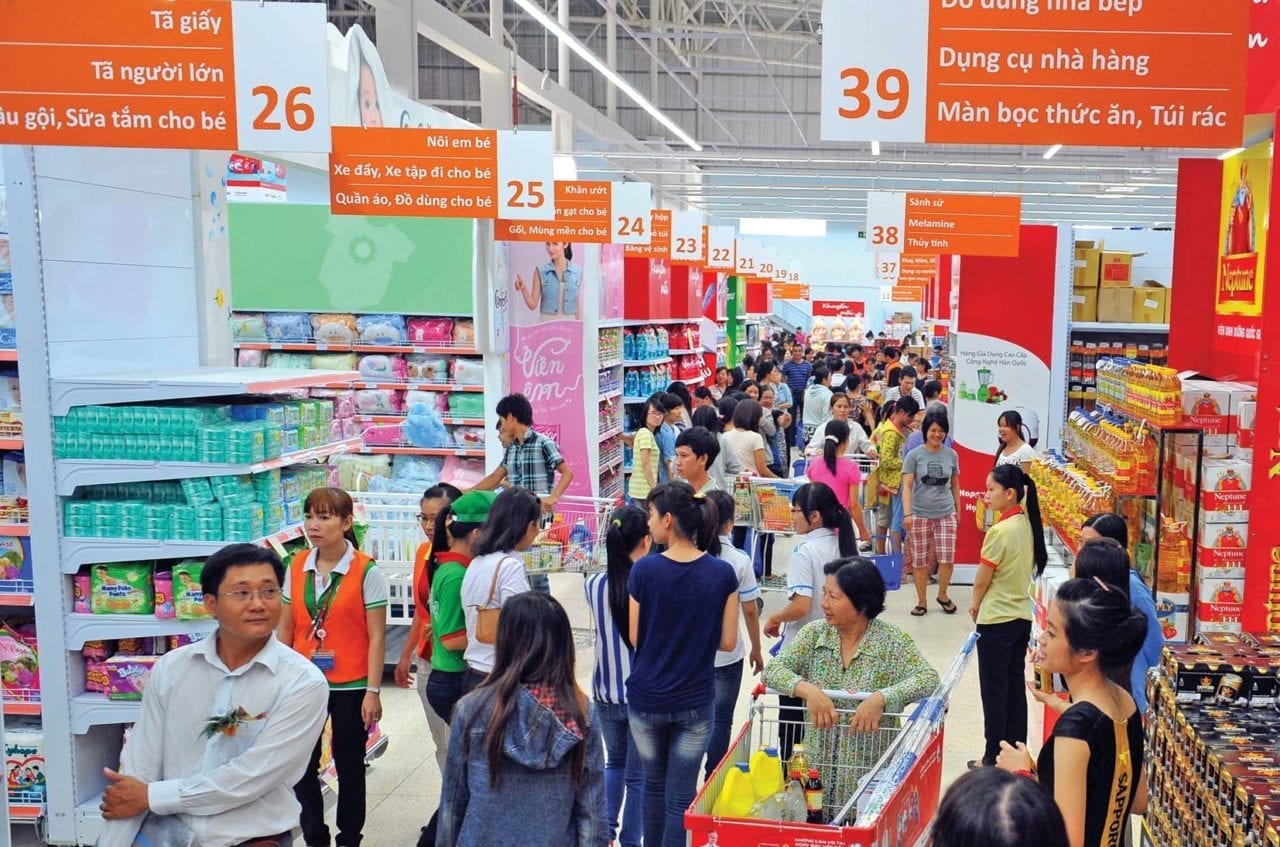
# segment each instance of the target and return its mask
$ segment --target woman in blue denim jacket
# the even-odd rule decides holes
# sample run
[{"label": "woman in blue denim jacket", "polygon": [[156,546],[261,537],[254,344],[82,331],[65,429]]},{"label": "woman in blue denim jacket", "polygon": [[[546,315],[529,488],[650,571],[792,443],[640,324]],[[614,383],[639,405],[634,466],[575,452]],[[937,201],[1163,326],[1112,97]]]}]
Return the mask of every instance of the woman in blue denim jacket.
[{"label": "woman in blue denim jacket", "polygon": [[610,839],[604,791],[604,762],[599,725],[590,715],[587,697],[576,685],[574,674],[574,642],[567,614],[557,601],[547,595],[531,592],[507,600],[499,619],[494,670],[485,682],[455,706],[441,805],[436,847],[606,847]]},{"label": "woman in blue denim jacket", "polygon": [[562,242],[547,242],[546,247],[549,261],[537,269],[531,285],[518,274],[515,280],[516,289],[522,294],[528,308],[539,312],[541,319],[582,318],[581,299],[581,270],[572,264],[573,252],[570,244]]}]

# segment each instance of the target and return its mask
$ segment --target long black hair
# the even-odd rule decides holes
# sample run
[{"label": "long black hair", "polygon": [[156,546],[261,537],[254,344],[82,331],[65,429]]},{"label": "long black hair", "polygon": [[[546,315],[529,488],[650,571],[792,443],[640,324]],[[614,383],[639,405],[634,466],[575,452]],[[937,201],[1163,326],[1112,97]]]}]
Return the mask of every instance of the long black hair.
[{"label": "long black hair", "polygon": [[[495,648],[494,668],[479,690],[491,693],[489,722],[485,734],[491,788],[499,787],[506,764],[506,728],[516,711],[522,688],[528,684],[551,690],[557,711],[563,712],[585,732],[589,715],[585,697],[577,685],[575,675],[575,646],[569,619],[563,607],[552,596],[534,592],[524,592],[506,601],[499,619]],[[584,772],[588,744],[575,744],[568,755],[572,785],[579,787]],[[473,720],[480,719],[479,710]]]},{"label": "long black hair", "polygon": [[1147,631],[1147,615],[1132,606],[1126,594],[1095,579],[1075,578],[1059,587],[1054,599],[1064,621],[1064,635],[1073,653],[1096,651],[1099,668],[1107,679],[1131,693],[1131,670],[1134,659],[1142,647]]},{"label": "long black hair", "polygon": [[431,549],[426,565],[428,585],[432,584],[438,567],[437,553],[451,550],[453,540],[465,538],[476,530],[481,528],[483,524],[451,520],[453,514],[451,502],[440,509],[434,522]]},{"label": "long black hair", "polygon": [[1023,506],[1029,522],[1032,536],[1035,568],[1037,576],[1043,573],[1048,561],[1048,557],[1036,486],[1033,481],[1018,465],[1007,464],[995,467],[990,474],[994,481],[1003,488],[1014,490],[1018,500]]},{"label": "long black hair", "polygon": [[693,427],[702,427],[713,433],[718,435],[723,429],[722,422],[719,414],[716,408],[705,406],[700,406],[694,410],[691,419]]},{"label": "long black hair", "polygon": [[1128,545],[1128,526],[1123,518],[1113,513],[1101,513],[1088,518],[1083,522],[1082,527],[1092,529],[1104,538],[1112,539],[1127,549]]},{"label": "long black hair", "polygon": [[644,509],[633,505],[625,505],[614,511],[609,517],[609,528],[606,534],[608,604],[613,621],[623,641],[630,647],[629,620],[630,599],[628,589],[628,581],[632,565],[631,554],[648,533],[648,516]]},{"label": "long black hair", "polygon": [[526,489],[519,487],[512,487],[499,494],[495,499],[472,551],[476,557],[493,553],[514,551],[525,535],[530,524],[537,521],[541,513],[541,505],[538,497]]},{"label": "long black hair", "polygon": [[1074,562],[1074,578],[1087,579],[1097,578],[1119,591],[1126,597],[1130,597],[1130,562],[1127,550],[1113,539],[1104,538],[1091,541],[1081,546]]},{"label": "long black hair", "polygon": [[1022,847],[1029,844],[1038,847],[1068,847],[1069,841],[1061,811],[1049,792],[1037,782],[994,767],[985,767],[966,773],[948,789],[939,807],[932,829],[930,847]]},{"label": "long black hair", "polygon": [[667,393],[673,394],[679,398],[687,411],[691,414],[693,410],[692,396],[686,384],[682,381],[674,381],[667,387]]},{"label": "long black hair", "polygon": [[839,448],[849,440],[850,430],[847,422],[836,419],[832,419],[827,422],[823,447],[823,462],[834,476],[837,471],[837,460],[840,454]]},{"label": "long black hair", "polygon": [[648,499],[649,506],[660,516],[673,515],[673,532],[695,544],[696,548],[717,557],[720,551],[719,532],[720,519],[716,506],[709,498],[695,494],[693,488],[685,482],[677,481],[657,486],[651,492]]},{"label": "long black hair", "polygon": [[834,530],[837,536],[840,557],[851,557],[857,555],[857,541],[849,513],[840,503],[832,489],[824,483],[806,483],[799,487],[793,496],[792,505],[802,511],[806,517],[816,511],[820,516],[823,527]]}]

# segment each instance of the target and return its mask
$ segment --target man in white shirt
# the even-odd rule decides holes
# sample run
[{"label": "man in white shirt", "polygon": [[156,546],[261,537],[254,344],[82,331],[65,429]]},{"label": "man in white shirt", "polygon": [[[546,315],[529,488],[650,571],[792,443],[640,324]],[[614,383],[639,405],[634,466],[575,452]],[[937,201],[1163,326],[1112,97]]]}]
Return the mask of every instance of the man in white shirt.
[{"label": "man in white shirt", "polygon": [[207,559],[200,578],[204,601],[219,627],[204,640],[165,654],[152,671],[142,701],[140,715],[122,753],[120,772],[104,769],[109,784],[100,807],[106,823],[98,847],[131,847],[140,833],[155,843],[179,843],[215,847],[289,847],[301,811],[292,787],[300,779],[327,717],[328,685],[320,669],[274,637],[282,612],[281,587],[285,568],[272,550],[249,544],[233,544]]},{"label": "man in white shirt", "polygon": [[889,389],[885,393],[883,399],[885,403],[899,399],[904,396],[911,396],[916,400],[918,407],[923,410],[926,406],[924,396],[916,385],[918,374],[912,366],[905,366],[901,369],[899,385]]}]

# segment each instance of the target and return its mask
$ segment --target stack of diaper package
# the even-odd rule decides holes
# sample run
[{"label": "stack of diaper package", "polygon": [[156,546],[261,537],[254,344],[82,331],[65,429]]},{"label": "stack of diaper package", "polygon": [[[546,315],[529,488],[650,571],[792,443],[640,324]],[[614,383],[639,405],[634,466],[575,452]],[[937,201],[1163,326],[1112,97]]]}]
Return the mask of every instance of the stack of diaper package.
[{"label": "stack of diaper package", "polygon": [[[479,418],[484,415],[484,398],[480,392],[457,390],[484,385],[484,361],[475,351],[475,323],[469,319],[321,313],[233,313],[231,326],[240,366],[356,370],[363,381],[355,390],[314,390],[311,395],[334,400],[336,420],[346,421],[344,435],[362,434],[369,447],[412,446],[427,448],[483,449],[485,427],[444,422],[448,419]],[[316,351],[258,349],[255,345],[315,345]],[[367,416],[406,417],[405,422],[357,421]]]},{"label": "stack of diaper package", "polygon": [[86,642],[81,652],[85,665],[85,679],[84,690],[88,693],[104,694],[111,700],[140,701],[152,669],[163,653],[202,639],[205,633],[186,635],[175,635]]}]

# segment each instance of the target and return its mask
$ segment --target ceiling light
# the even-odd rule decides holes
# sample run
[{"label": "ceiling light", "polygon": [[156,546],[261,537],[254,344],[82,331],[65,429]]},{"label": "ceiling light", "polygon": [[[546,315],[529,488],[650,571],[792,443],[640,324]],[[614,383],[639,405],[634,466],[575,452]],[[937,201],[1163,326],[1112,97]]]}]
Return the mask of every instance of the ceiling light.
[{"label": "ceiling light", "polygon": [[1245,147],[1238,147],[1225,151],[1216,158],[1219,160],[1225,160],[1237,155],[1245,151]]},{"label": "ceiling light", "polygon": [[619,90],[696,152],[700,152],[704,149],[694,138],[682,129],[667,115],[621,77],[577,38],[565,29],[533,0],[514,0],[514,2],[566,46],[595,69]]},{"label": "ceiling light", "polygon": [[871,140],[871,154],[874,156],[880,156],[881,152],[880,142],[877,140]]},{"label": "ceiling light", "polygon": [[742,235],[810,237],[825,237],[827,233],[827,223],[825,219],[775,218],[741,218],[739,222],[739,230]]},{"label": "ceiling light", "polygon": [[1050,160],[1063,148],[1063,144],[1055,144],[1048,149],[1043,155],[1043,160]]},{"label": "ceiling light", "polygon": [[568,155],[556,154],[553,159],[553,178],[557,181],[576,181],[578,178],[578,174],[576,162],[572,155]]}]

